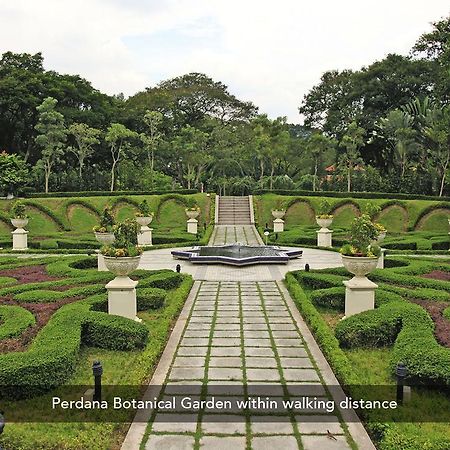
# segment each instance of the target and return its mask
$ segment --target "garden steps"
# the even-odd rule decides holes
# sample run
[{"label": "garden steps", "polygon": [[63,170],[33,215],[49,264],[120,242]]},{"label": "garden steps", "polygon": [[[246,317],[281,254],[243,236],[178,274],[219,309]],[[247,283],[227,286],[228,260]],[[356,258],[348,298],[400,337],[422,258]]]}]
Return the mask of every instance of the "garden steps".
[{"label": "garden steps", "polygon": [[221,196],[219,199],[218,224],[223,225],[240,225],[251,224],[250,200],[249,197],[227,196]]}]

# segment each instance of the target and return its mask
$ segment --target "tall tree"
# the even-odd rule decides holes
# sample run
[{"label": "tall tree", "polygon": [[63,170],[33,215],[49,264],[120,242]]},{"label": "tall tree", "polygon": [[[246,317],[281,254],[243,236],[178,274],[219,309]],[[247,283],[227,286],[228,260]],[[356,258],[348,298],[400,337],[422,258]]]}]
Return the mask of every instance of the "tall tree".
[{"label": "tall tree", "polygon": [[56,110],[57,100],[51,97],[47,97],[44,101],[37,109],[39,116],[38,122],[35,127],[38,134],[35,139],[36,143],[42,150],[40,163],[44,169],[45,179],[45,192],[48,193],[49,187],[49,179],[54,167],[60,160],[65,150],[64,145],[67,135],[67,130],[64,124],[64,116]]},{"label": "tall tree", "polygon": [[316,133],[311,134],[307,140],[306,148],[309,155],[311,155],[313,162],[313,191],[316,191],[317,180],[318,178],[318,173],[321,165],[326,156],[334,153],[336,145],[336,140],[319,132],[314,132]]},{"label": "tall tree", "polygon": [[436,108],[429,111],[425,119],[424,134],[430,140],[429,152],[437,174],[440,180],[439,189],[439,196],[442,196],[444,189],[450,161],[450,106],[442,108]]},{"label": "tall tree", "polygon": [[347,191],[351,193],[351,186],[353,173],[356,168],[360,167],[363,163],[359,150],[364,143],[365,130],[355,122],[352,122],[348,127],[340,142],[341,147],[345,148],[345,153],[342,154],[339,159],[339,166],[345,170],[347,178]]},{"label": "tall tree", "polygon": [[136,136],[135,132],[126,128],[123,124],[113,123],[108,128],[105,137],[105,141],[108,143],[111,154],[112,161],[111,172],[110,191],[113,192],[115,187],[116,169],[117,165],[124,155],[130,144],[130,140]]},{"label": "tall tree", "polygon": [[379,123],[379,127],[387,143],[394,151],[394,158],[399,166],[400,177],[403,179],[407,167],[414,153],[418,148],[418,144],[416,140],[417,133],[413,128],[414,119],[408,112],[396,109],[389,112],[386,118],[382,118]]},{"label": "tall tree", "polygon": [[162,134],[160,130],[161,124],[163,120],[163,116],[160,112],[156,111],[146,111],[143,120],[146,126],[146,131],[140,134],[141,140],[146,148],[148,161],[150,166],[150,183],[153,188],[153,178],[154,170],[155,152],[157,147],[159,143],[162,138]]},{"label": "tall tree", "polygon": [[100,130],[90,127],[86,124],[82,123],[74,123],[69,126],[68,130],[69,134],[73,136],[77,147],[69,147],[69,151],[74,154],[78,161],[79,176],[82,180],[82,172],[85,162],[94,152],[94,145],[99,144]]}]

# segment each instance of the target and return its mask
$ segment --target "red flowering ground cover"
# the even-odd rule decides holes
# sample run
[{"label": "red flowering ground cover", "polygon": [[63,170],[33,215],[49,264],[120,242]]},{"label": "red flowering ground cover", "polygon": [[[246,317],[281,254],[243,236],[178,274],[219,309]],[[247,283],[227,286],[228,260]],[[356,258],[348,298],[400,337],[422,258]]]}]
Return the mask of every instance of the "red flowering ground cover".
[{"label": "red flowering ground cover", "polygon": [[429,314],[435,324],[435,329],[434,333],[438,342],[442,345],[450,348],[450,321],[443,316],[443,311],[450,305],[445,302],[439,302],[431,300],[414,299],[413,302],[423,307]]},{"label": "red flowering ground cover", "polygon": [[62,279],[51,276],[47,273],[45,265],[34,265],[32,266],[28,266],[12,269],[0,270],[0,276],[16,278],[20,284],[37,282],[54,281]]},{"label": "red flowering ground cover", "polygon": [[431,272],[420,276],[424,277],[422,278],[427,278],[439,280],[450,281],[450,272],[448,272],[437,270],[435,270]]}]

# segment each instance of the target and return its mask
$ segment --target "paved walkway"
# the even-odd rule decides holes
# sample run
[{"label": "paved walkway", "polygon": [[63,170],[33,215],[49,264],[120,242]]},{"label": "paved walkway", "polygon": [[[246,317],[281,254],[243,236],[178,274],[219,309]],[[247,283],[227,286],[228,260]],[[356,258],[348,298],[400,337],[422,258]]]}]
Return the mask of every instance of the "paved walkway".
[{"label": "paved walkway", "polygon": [[[326,401],[333,399],[337,402],[345,397],[328,364],[282,283],[275,281],[282,278],[281,265],[240,268],[212,265],[192,269],[196,281],[177,322],[143,400],[173,400],[176,404],[168,409],[149,408],[138,411],[121,450],[195,450],[200,449],[223,450],[271,450],[276,447],[282,450],[300,449],[307,450],[347,450],[353,447],[362,450],[374,450],[374,446],[353,411],[326,410]],[[211,240],[213,244],[239,242],[256,245],[261,242],[252,226],[217,226]],[[315,255],[319,264],[329,267],[337,263],[336,253],[312,250],[306,252],[301,263]],[[210,405],[203,411],[186,402],[186,397],[198,402],[214,398],[225,403],[225,410]],[[154,263],[163,264],[161,250],[145,253],[142,266],[148,268],[156,268]],[[323,403],[289,408],[282,404],[283,400],[300,400],[305,396]],[[246,395],[261,402],[257,408],[246,408],[238,403]],[[183,271],[188,272],[192,264],[183,262]],[[265,399],[276,404],[264,404]],[[285,271],[294,269],[288,265]]]}]

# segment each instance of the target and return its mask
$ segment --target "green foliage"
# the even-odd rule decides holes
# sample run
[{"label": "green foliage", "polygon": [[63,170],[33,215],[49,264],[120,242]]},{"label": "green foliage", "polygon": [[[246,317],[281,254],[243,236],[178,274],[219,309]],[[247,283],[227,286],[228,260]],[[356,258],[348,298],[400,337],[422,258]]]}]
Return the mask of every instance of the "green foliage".
[{"label": "green foliage", "polygon": [[59,247],[58,243],[56,240],[52,239],[44,239],[46,240],[39,241],[39,248],[44,250],[51,249],[58,249]]},{"label": "green foliage", "polygon": [[11,208],[11,214],[13,218],[21,219],[25,219],[27,218],[26,211],[26,205],[21,201],[15,201]]},{"label": "green foliage", "polygon": [[344,245],[341,249],[341,253],[347,256],[379,256],[380,252],[379,247],[371,244],[378,236],[379,232],[377,228],[373,223],[369,215],[363,214],[353,220],[350,231],[350,244]]},{"label": "green foliage", "polygon": [[166,293],[165,289],[153,288],[139,288],[137,291],[137,307],[138,311],[143,311],[151,309],[156,309],[161,308],[164,304]]},{"label": "green foliage", "polygon": [[30,326],[34,325],[36,322],[34,315],[24,308],[18,306],[0,305],[0,341],[3,339],[12,338],[18,336],[26,329]]},{"label": "green foliage", "polygon": [[113,230],[115,241],[110,245],[102,247],[101,251],[103,255],[111,257],[133,257],[142,254],[142,249],[137,246],[137,235],[140,229],[140,227],[134,219],[128,219],[113,226]]},{"label": "green foliage", "polygon": [[42,149],[40,163],[45,171],[45,192],[48,192],[49,184],[49,178],[53,170],[54,166],[58,164],[65,151],[63,145],[66,140],[67,135],[67,131],[64,124],[64,117],[60,112],[56,111],[57,100],[51,97],[47,97],[42,104],[36,108],[39,114],[39,120],[35,127],[38,134],[35,139],[36,144]]},{"label": "green foliage", "polygon": [[145,198],[140,204],[139,202],[139,212],[135,214],[138,215],[142,217],[148,217],[153,215],[153,214],[150,210],[150,208]]},{"label": "green foliage", "polygon": [[98,227],[94,227],[94,231],[99,232],[112,232],[113,227],[115,224],[115,220],[112,211],[111,207],[109,205],[105,206],[100,217],[100,223]]},{"label": "green foliage", "polygon": [[16,154],[9,154],[4,151],[0,152],[0,192],[7,194],[16,192],[18,188],[23,186],[26,184],[28,175],[28,167],[23,158]]}]

